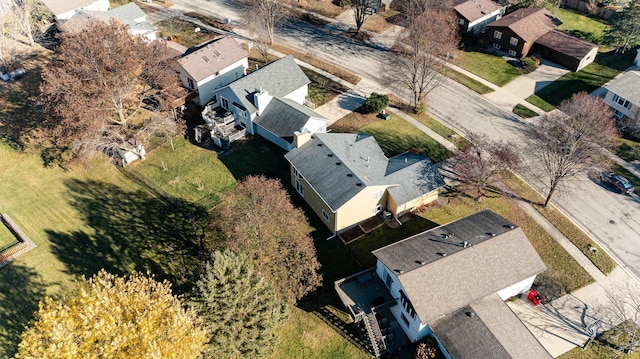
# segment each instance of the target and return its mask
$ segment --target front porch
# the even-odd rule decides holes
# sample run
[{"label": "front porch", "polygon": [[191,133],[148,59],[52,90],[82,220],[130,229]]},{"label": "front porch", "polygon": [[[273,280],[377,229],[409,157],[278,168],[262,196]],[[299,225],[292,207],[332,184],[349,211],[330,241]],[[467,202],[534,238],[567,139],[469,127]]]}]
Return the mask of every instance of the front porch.
[{"label": "front porch", "polygon": [[389,309],[397,304],[396,299],[393,298],[385,285],[375,272],[375,268],[371,268],[335,282],[335,288],[340,298],[357,326],[362,337],[372,354],[377,357],[385,353],[394,353],[410,343],[406,335]]}]

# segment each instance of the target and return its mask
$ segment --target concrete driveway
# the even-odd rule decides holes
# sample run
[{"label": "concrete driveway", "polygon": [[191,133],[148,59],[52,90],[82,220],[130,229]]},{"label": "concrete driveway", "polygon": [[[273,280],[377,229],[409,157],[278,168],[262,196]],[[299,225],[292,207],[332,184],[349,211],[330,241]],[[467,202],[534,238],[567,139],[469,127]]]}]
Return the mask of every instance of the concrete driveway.
[{"label": "concrete driveway", "polygon": [[541,64],[536,70],[528,74],[523,74],[502,87],[503,90],[514,95],[524,99],[550,84],[565,74],[569,72],[569,70],[559,65],[544,59],[542,59]]}]

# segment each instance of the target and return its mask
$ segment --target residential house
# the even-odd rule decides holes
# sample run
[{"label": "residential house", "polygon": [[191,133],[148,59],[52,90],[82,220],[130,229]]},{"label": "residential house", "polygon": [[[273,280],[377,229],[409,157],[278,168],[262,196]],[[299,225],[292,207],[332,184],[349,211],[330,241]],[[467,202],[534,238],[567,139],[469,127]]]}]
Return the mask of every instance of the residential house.
[{"label": "residential house", "polygon": [[500,19],[488,25],[486,35],[488,43],[493,47],[507,53],[512,56],[519,58],[527,56],[535,41],[543,35],[556,28],[561,22],[546,10],[541,8],[522,8],[504,16]]},{"label": "residential house", "polygon": [[110,9],[110,5],[109,0],[43,0],[43,2],[48,9],[55,15],[57,20],[60,21],[68,20],[80,10],[91,11],[106,11]]},{"label": "residential house", "polygon": [[443,178],[428,158],[407,152],[388,159],[372,135],[360,134],[318,133],[312,136],[308,134],[298,134],[298,147],[285,155],[290,164],[292,185],[329,229],[334,233],[345,230],[385,210],[391,213],[394,218],[437,199],[439,190],[444,184]]},{"label": "residential house", "polygon": [[265,66],[225,86],[214,91],[211,101],[206,105],[203,116],[211,130],[214,143],[223,147],[244,134],[255,134],[263,137],[287,151],[295,147],[295,132],[307,134],[326,132],[326,119],[303,105],[307,94],[310,81],[294,60],[293,56],[289,55]]},{"label": "residential house", "polygon": [[[489,210],[485,210],[415,235],[372,252],[377,259],[376,268],[336,282],[336,291],[356,322],[366,322],[366,333],[377,348],[390,348],[389,329],[397,325],[411,342],[416,342],[427,336],[435,336],[447,358],[552,358],[503,301],[529,291],[536,276],[547,269],[521,228]],[[374,285],[379,299],[371,301],[361,293]],[[389,323],[389,312],[394,321]],[[383,317],[388,320],[374,319]]]},{"label": "residential house", "polygon": [[202,107],[213,99],[215,90],[227,85],[245,75],[248,67],[248,51],[241,46],[232,36],[220,37],[187,52],[182,58],[178,60],[180,76],[180,79],[184,87],[197,92],[199,97],[199,103]]},{"label": "residential house", "polygon": [[455,13],[456,13],[458,26],[461,33],[472,32],[479,34],[484,32],[487,24],[491,23],[499,19],[504,15],[507,5],[502,5],[497,2],[490,0],[454,0],[453,4]]},{"label": "residential house", "polygon": [[133,2],[105,11],[98,11],[82,9],[76,9],[73,15],[63,23],[58,26],[61,31],[75,31],[83,29],[86,25],[88,20],[98,19],[107,23],[112,20],[116,20],[124,24],[132,35],[137,36],[141,36],[150,41],[156,40],[157,29],[151,23],[146,20],[146,14]]},{"label": "residential house", "polygon": [[616,118],[620,119],[624,117],[632,118],[637,115],[640,110],[640,67],[633,66],[609,82],[604,87],[607,91],[605,95],[605,101],[612,109]]},{"label": "residential house", "polygon": [[598,50],[598,46],[589,42],[561,32],[555,29],[562,23],[545,9],[523,8],[515,11],[488,25],[485,39],[489,45],[514,57],[521,58],[535,52],[547,59],[574,71],[578,71],[594,61]]}]

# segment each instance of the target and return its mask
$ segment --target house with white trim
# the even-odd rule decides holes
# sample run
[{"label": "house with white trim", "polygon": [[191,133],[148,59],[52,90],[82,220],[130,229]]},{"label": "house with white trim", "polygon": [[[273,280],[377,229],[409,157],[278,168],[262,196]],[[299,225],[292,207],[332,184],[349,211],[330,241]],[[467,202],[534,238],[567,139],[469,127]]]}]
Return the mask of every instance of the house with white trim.
[{"label": "house with white trim", "polygon": [[[371,343],[377,343],[377,348],[386,348],[392,345],[384,333],[389,331],[384,324],[375,319],[382,316],[385,311],[390,312],[396,324],[411,342],[416,342],[427,336],[435,336],[448,358],[552,358],[549,354],[503,301],[527,292],[538,275],[547,269],[521,228],[489,210],[485,210],[415,235],[372,252],[377,260],[375,268],[368,273],[363,272],[335,283],[338,294],[356,322],[366,321]],[[385,299],[371,302],[358,295],[369,282],[376,286],[376,294]]]},{"label": "house with white trim", "polygon": [[484,32],[487,25],[499,19],[505,14],[508,4],[504,5],[492,0],[455,0],[453,4],[455,13],[457,16],[457,21],[458,27],[461,33],[472,32],[479,34]]},{"label": "house with white trim", "polygon": [[326,132],[326,119],[304,105],[304,101],[308,93],[308,85],[310,81],[294,60],[293,56],[289,55],[269,64],[214,91],[211,99],[203,111],[203,117],[209,128],[215,144],[221,147],[227,146],[233,141],[247,134],[261,136],[288,152],[295,147],[295,133],[310,134]]},{"label": "house with white trim", "polygon": [[97,11],[104,12],[110,10],[110,5],[109,0],[43,0],[43,2],[48,9],[55,15],[58,21],[62,21],[67,20],[74,16],[79,11]]},{"label": "house with white trim", "polygon": [[637,115],[640,108],[640,66],[633,66],[603,86],[607,91],[604,98],[605,102],[610,106],[616,118],[621,119],[625,117],[632,118]]}]

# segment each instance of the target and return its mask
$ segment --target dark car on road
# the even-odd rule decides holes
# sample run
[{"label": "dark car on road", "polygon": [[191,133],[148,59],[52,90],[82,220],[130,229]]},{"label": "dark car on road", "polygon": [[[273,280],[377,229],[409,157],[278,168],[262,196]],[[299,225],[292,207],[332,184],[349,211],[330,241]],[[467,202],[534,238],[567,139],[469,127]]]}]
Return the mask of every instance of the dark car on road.
[{"label": "dark car on road", "polygon": [[609,185],[622,193],[631,194],[634,190],[633,186],[626,178],[621,175],[606,171],[601,173],[601,181]]}]

